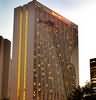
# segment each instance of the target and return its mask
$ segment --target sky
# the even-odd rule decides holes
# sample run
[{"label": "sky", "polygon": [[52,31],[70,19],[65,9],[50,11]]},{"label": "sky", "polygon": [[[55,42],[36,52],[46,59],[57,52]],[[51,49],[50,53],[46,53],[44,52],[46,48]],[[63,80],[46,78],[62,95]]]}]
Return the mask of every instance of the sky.
[{"label": "sky", "polygon": [[[96,56],[96,45],[95,47],[96,39],[96,0],[37,0],[39,1],[45,5],[49,7],[59,13],[65,17],[78,25],[78,29],[79,31],[78,35],[79,39],[79,68],[80,84],[81,86],[85,84],[86,82],[90,81],[90,72],[89,59],[91,58],[95,58]],[[0,35],[4,36],[3,37],[8,39],[12,41],[13,35],[13,24],[14,8],[16,8],[16,7],[27,3],[32,0],[0,0]]]}]

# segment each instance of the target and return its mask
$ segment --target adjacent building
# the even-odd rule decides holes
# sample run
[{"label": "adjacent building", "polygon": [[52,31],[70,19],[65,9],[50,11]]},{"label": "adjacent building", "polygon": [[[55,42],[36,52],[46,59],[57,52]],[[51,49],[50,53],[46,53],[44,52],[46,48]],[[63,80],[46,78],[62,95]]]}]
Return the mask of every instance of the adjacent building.
[{"label": "adjacent building", "polygon": [[92,58],[94,59],[90,59],[90,74],[91,82],[93,87],[96,87],[96,58]]},{"label": "adjacent building", "polygon": [[85,99],[86,100],[96,100],[96,58],[92,58],[91,60],[90,58],[90,77],[91,83],[90,81],[91,85],[91,86],[88,92],[87,94],[86,92]]},{"label": "adjacent building", "polygon": [[10,52],[11,42],[9,40],[5,39],[2,39],[4,38],[0,36],[0,100],[7,100],[8,96],[8,80],[9,68],[10,56]]},{"label": "adjacent building", "polygon": [[10,88],[9,92],[10,100],[67,100],[67,98],[70,94],[73,88],[74,87],[79,84],[79,78],[78,57],[78,26],[64,17],[53,11],[35,0],[33,0],[33,1],[23,6],[20,6],[14,9],[14,23],[13,44],[13,48],[12,61],[10,77]]}]

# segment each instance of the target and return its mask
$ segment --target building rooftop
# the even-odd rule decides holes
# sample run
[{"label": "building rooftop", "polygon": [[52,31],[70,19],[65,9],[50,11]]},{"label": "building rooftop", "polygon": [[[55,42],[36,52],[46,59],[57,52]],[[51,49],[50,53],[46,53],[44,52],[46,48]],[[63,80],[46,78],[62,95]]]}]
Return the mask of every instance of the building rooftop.
[{"label": "building rooftop", "polygon": [[57,18],[69,26],[71,26],[73,23],[74,27],[79,27],[71,21],[61,15],[47,7],[42,4],[36,0],[34,0],[30,2],[29,3],[22,6],[18,6],[21,7],[29,5],[35,5],[48,13]]}]

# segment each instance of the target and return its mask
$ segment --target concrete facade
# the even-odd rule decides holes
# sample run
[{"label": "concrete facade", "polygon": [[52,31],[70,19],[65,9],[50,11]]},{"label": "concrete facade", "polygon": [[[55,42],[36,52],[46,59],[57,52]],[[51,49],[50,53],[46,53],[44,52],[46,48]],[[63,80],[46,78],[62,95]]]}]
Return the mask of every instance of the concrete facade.
[{"label": "concrete facade", "polygon": [[3,100],[4,98],[8,98],[8,80],[9,68],[10,56],[10,52],[11,42],[9,40],[5,39],[2,39],[4,38],[0,36],[0,100]]},{"label": "concrete facade", "polygon": [[72,88],[79,84],[79,78],[78,57],[78,26],[60,15],[34,0],[34,1],[31,2],[21,7],[19,7],[15,8],[14,13],[14,24],[13,43],[13,47],[12,62],[10,79],[11,81],[10,90],[9,92],[10,100],[67,100],[67,98],[70,94],[72,90]]}]

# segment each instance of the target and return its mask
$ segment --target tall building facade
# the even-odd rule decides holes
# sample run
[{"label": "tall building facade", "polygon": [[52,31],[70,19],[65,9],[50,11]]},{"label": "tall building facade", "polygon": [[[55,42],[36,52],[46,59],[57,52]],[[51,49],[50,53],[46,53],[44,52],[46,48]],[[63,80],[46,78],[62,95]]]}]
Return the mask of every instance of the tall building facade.
[{"label": "tall building facade", "polygon": [[7,100],[8,96],[8,80],[9,68],[10,56],[10,52],[11,42],[9,40],[5,39],[2,39],[4,38],[0,36],[0,100],[2,100],[6,99]]},{"label": "tall building facade", "polygon": [[14,15],[14,24],[13,45],[13,49],[12,62],[10,80],[11,80],[9,93],[10,99],[11,100],[67,100],[67,98],[71,92],[73,87],[74,87],[79,84],[79,79],[78,58],[78,26],[55,12],[46,7],[40,3],[34,0],[33,1],[21,7],[22,6],[15,8]]},{"label": "tall building facade", "polygon": [[90,59],[90,77],[92,85],[92,86],[96,88],[96,58],[92,58],[94,59]]}]

